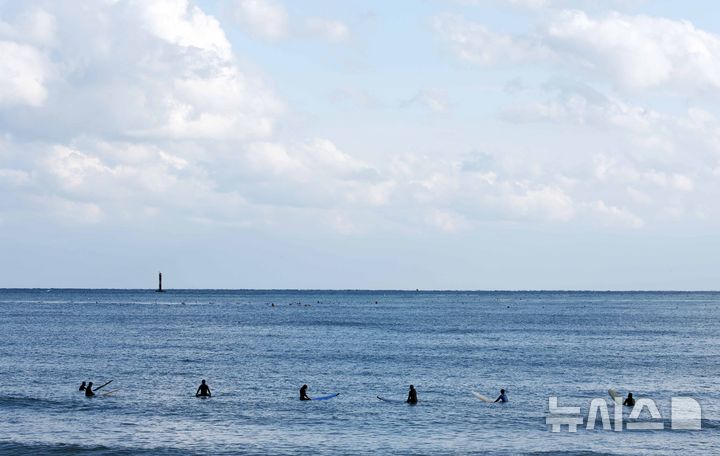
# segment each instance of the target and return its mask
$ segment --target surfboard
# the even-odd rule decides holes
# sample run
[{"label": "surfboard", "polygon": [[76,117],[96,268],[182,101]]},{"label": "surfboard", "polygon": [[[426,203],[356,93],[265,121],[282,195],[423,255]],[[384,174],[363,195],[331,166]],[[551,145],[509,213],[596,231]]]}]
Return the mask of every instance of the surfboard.
[{"label": "surfboard", "polygon": [[474,395],[473,396],[482,401],[488,403],[492,403],[495,401],[475,391],[472,391],[470,392]]},{"label": "surfboard", "polygon": [[613,401],[617,402],[618,400],[622,401],[622,397],[614,388],[610,388],[608,391],[608,393],[613,400]]},{"label": "surfboard", "polygon": [[395,403],[403,403],[407,402],[405,400],[391,399],[386,398],[379,396],[377,396],[378,399],[384,402]]},{"label": "surfboard", "polygon": [[311,400],[315,401],[319,401],[328,400],[336,397],[341,393],[334,393],[336,394],[332,394],[324,396],[312,398]]},{"label": "surfboard", "polygon": [[117,389],[106,392],[103,394],[101,395],[104,397],[110,396],[114,394],[116,392],[122,390],[119,388]]}]

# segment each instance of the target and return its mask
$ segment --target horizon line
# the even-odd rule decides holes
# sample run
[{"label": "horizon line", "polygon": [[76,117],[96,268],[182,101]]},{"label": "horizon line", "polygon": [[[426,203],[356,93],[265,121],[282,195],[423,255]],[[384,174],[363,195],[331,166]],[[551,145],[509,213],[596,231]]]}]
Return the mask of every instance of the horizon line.
[{"label": "horizon line", "polygon": [[[321,292],[420,292],[483,292],[487,293],[496,292],[510,292],[514,293],[529,292],[573,292],[596,293],[719,293],[720,290],[704,289],[690,289],[686,290],[678,289],[429,289],[381,288],[377,289],[369,288],[164,288],[162,292],[181,291],[272,291]],[[74,290],[115,291],[141,291],[156,292],[157,288],[115,288],[93,287],[0,287],[0,291],[15,290],[59,290],[63,291]]]}]

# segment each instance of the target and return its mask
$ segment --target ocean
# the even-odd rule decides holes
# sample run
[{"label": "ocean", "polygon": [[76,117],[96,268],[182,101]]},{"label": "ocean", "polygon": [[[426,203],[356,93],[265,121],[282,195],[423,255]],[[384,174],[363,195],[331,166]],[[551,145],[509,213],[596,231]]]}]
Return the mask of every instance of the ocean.
[{"label": "ocean", "polygon": [[[717,453],[720,442],[720,292],[489,292],[173,290],[161,294],[148,290],[86,290],[0,289],[0,454],[184,455],[229,454],[640,454]],[[688,398],[702,408],[698,429],[674,429],[673,397]],[[648,408],[635,420],[627,406],[619,419],[607,392],[610,387],[657,405],[657,414]],[[558,406],[581,408],[569,414],[581,421],[575,433],[565,426],[552,433],[550,397],[557,397]],[[594,430],[587,430],[588,411],[594,398],[606,403],[612,429],[602,427],[599,412]],[[376,396],[405,399],[410,383],[418,390],[419,404],[380,402]],[[98,384],[114,380],[91,399],[77,391],[82,380]],[[328,401],[298,401],[298,389],[308,383],[310,396],[341,393]],[[511,402],[504,404],[481,402],[471,391],[495,398],[504,387]],[[203,378],[213,391],[212,399],[198,399],[193,396]],[[653,423],[659,429],[639,430],[626,427],[639,422]]]}]

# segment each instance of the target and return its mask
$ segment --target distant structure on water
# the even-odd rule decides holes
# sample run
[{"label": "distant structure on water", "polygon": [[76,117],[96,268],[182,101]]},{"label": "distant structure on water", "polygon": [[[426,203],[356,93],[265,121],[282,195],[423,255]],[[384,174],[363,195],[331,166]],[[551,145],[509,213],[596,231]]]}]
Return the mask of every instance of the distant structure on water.
[{"label": "distant structure on water", "polygon": [[162,274],[163,273],[159,272],[159,279],[158,290],[157,288],[156,292],[165,292],[162,287]]}]

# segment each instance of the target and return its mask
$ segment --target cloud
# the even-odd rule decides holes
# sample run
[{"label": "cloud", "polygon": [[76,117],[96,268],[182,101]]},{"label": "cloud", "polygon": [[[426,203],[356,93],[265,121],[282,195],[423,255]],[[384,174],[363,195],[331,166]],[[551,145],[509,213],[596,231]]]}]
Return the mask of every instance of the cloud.
[{"label": "cloud", "polygon": [[[184,139],[263,138],[271,133],[276,118],[285,109],[262,75],[240,66],[218,21],[184,0],[155,2],[84,3],[70,15],[57,3],[47,4],[57,9],[47,13],[63,19],[54,26],[55,40],[52,45],[57,51],[14,42],[2,42],[3,57],[0,67],[0,103],[40,106],[44,109],[16,117],[0,110],[0,121],[16,135],[35,135],[39,125],[43,126],[44,136],[66,142],[79,135],[112,135],[126,138]],[[126,39],[117,39],[117,24],[122,24]],[[113,19],[99,21],[94,18],[109,16]]]},{"label": "cloud", "polygon": [[0,41],[0,84],[0,105],[8,105],[25,104],[36,107],[41,106],[46,100],[48,93],[45,84],[51,70],[51,66],[43,54],[33,46],[6,41]]},{"label": "cloud", "polygon": [[341,21],[325,19],[316,17],[312,17],[305,20],[305,28],[309,34],[321,37],[327,40],[337,42],[346,40],[349,36],[350,32],[348,26]]},{"label": "cloud", "polygon": [[535,216],[552,221],[569,221],[575,216],[574,204],[571,197],[561,189],[548,186],[543,186],[539,188],[529,188],[517,193],[511,193],[506,196],[506,200],[512,211],[522,216]]},{"label": "cloud", "polygon": [[347,40],[350,35],[350,29],[343,21],[318,17],[308,17],[301,20],[292,18],[283,4],[270,0],[234,0],[233,7],[235,17],[245,31],[252,35],[268,40],[274,41],[290,37],[301,37],[305,36],[316,37],[332,42],[339,42]]},{"label": "cloud", "polygon": [[204,13],[199,7],[190,5],[187,0],[156,0],[149,2],[138,0],[133,0],[133,4],[150,31],[158,37],[168,42],[186,48],[194,48],[209,52],[224,60],[228,60],[232,57],[231,47],[217,19]]},{"label": "cloud", "polygon": [[437,114],[446,113],[450,108],[450,102],[448,98],[447,92],[437,89],[424,89],[419,91],[416,95],[403,103],[403,106],[411,106],[415,105],[424,106],[432,112]]},{"label": "cloud", "polygon": [[434,30],[449,44],[454,53],[464,60],[485,66],[529,62],[569,67],[595,77],[602,75],[621,88],[629,90],[645,90],[666,88],[699,90],[717,90],[720,86],[720,36],[696,28],[691,22],[641,15],[630,15],[614,12],[592,17],[583,11],[566,9],[554,13],[532,32],[515,36],[492,31],[481,23],[469,21],[460,16],[445,14],[434,17]]},{"label": "cloud", "polygon": [[234,0],[235,14],[238,21],[251,33],[262,38],[273,40],[279,39],[285,37],[289,31],[289,20],[288,13],[284,6],[271,0]]},{"label": "cloud", "polygon": [[482,24],[469,21],[461,16],[453,14],[442,14],[434,17],[433,22],[434,30],[448,43],[455,54],[460,58],[469,62],[485,66],[504,64],[540,59],[551,56],[549,50],[537,39],[527,36],[514,36],[492,31]]},{"label": "cloud", "polygon": [[448,233],[453,233],[467,229],[471,226],[462,214],[459,214],[449,211],[435,209],[429,211],[425,219],[428,224]]},{"label": "cloud", "polygon": [[586,85],[568,84],[547,84],[544,91],[552,96],[547,100],[528,104],[504,106],[499,115],[505,120],[518,123],[535,122],[564,122],[582,125],[611,126],[638,132],[648,132],[664,119],[661,113],[639,106],[631,105],[616,97],[610,97],[597,91]]},{"label": "cloud", "polygon": [[[577,223],[584,221],[633,228],[682,213],[712,218],[717,212],[697,195],[717,195],[715,168],[720,170],[720,124],[712,108],[693,107],[673,116],[609,90],[553,78],[538,90],[532,82],[524,85],[502,111],[503,119],[514,122],[511,134],[502,136],[503,123],[483,128],[480,146],[462,136],[428,145],[399,141],[392,136],[415,131],[403,124],[389,135],[349,142],[314,128],[297,132],[282,123],[290,111],[273,89],[273,81],[244,59],[241,49],[234,49],[219,21],[191,2],[179,0],[149,3],[130,1],[82,3],[69,14],[66,5],[43,3],[43,11],[28,6],[28,14],[6,15],[0,31],[0,46],[7,46],[0,72],[0,189],[13,196],[0,201],[4,224],[23,213],[44,220],[82,219],[95,224],[129,224],[156,220],[233,227],[295,226],[298,221],[347,235],[369,233],[381,224],[399,230],[436,230],[450,234],[473,229],[486,222]],[[457,16],[440,16],[436,24],[463,58],[483,64],[542,62],[547,57],[559,68],[584,68],[558,35],[546,42],[548,27],[526,37],[496,33]],[[438,113],[449,112],[452,89],[422,88],[405,103]],[[381,104],[366,92],[349,90],[337,95],[376,107]],[[330,20],[316,30],[326,39],[339,39],[346,32],[326,34]],[[574,143],[567,125],[588,127]],[[24,24],[35,24],[26,38],[15,32]],[[283,37],[306,30],[286,27]],[[544,134],[531,136],[535,126]],[[465,146],[483,151],[468,153]],[[453,96],[453,105],[465,102]]]},{"label": "cloud", "polygon": [[604,201],[597,201],[589,205],[590,210],[601,216],[603,220],[604,220],[610,224],[617,224],[634,228],[641,228],[644,226],[644,222],[641,218],[630,212],[624,209],[613,206],[608,206]]},{"label": "cloud", "polygon": [[634,89],[651,89],[665,86],[720,89],[720,39],[717,35],[698,29],[689,22],[641,15],[635,16],[612,13],[600,18],[593,18],[581,11],[565,11],[545,29],[545,39],[554,50],[563,54],[566,60],[571,60],[593,72],[601,72],[623,87]]}]

